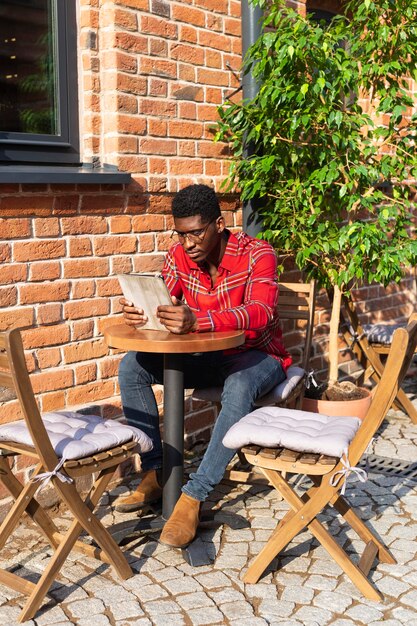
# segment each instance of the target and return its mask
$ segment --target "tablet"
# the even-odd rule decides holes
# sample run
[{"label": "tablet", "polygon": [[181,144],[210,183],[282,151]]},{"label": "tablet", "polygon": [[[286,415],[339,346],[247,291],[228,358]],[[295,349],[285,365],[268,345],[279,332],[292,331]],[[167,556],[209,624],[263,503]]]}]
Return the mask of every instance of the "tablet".
[{"label": "tablet", "polygon": [[158,305],[172,305],[172,300],[167,287],[161,274],[149,273],[132,273],[130,274],[121,274],[117,275],[124,297],[128,300],[132,302],[134,306],[143,309],[148,318],[146,324],[138,326],[142,329],[157,330],[167,330],[165,326],[160,322],[156,314]]}]

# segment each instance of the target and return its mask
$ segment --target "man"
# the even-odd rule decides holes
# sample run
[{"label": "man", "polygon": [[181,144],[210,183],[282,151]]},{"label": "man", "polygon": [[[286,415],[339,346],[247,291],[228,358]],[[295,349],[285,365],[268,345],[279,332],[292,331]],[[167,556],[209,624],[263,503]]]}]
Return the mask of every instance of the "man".
[{"label": "man", "polygon": [[[276,254],[269,244],[242,233],[234,234],[227,230],[215,192],[206,185],[190,185],[177,193],[171,204],[175,229],[173,233],[177,240],[166,256],[163,275],[172,297],[173,306],[159,306],[158,317],[170,332],[177,334],[238,329],[246,330],[246,340],[242,347],[227,351],[184,356],[184,381],[187,388],[223,385],[222,407],[216,421],[208,447],[199,467],[182,489],[182,494],[160,536],[160,542],[173,547],[185,547],[194,539],[198,525],[200,505],[223,477],[226,467],[235,453],[222,445],[222,439],[229,428],[243,416],[253,410],[256,399],[284,380],[291,359],[283,345],[276,308],[278,299]],[[159,499],[162,491],[161,484],[162,449],[159,431],[158,411],[151,384],[162,383],[163,357],[159,354],[129,352],[120,363],[119,378],[123,407],[128,423],[139,427],[151,437],[155,446],[151,452],[141,455],[143,478],[136,492],[116,502],[116,510],[127,511],[136,510]],[[144,312],[122,298],[123,312],[126,323],[137,326],[146,322]]]}]

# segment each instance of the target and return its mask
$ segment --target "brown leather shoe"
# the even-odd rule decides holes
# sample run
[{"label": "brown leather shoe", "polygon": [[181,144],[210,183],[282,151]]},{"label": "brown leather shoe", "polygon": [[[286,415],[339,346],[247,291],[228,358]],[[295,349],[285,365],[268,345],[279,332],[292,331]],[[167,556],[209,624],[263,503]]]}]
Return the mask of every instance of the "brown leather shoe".
[{"label": "brown leather shoe", "polygon": [[143,476],[142,481],[134,492],[127,496],[122,496],[116,499],[114,506],[115,510],[119,512],[130,512],[138,510],[147,505],[157,502],[162,497],[162,488],[160,484],[158,475],[159,471],[153,469],[144,473]]},{"label": "brown leather shoe", "polygon": [[182,493],[170,517],[164,526],[159,540],[162,544],[178,548],[185,548],[195,537],[199,521],[199,515],[201,502],[183,493]]}]

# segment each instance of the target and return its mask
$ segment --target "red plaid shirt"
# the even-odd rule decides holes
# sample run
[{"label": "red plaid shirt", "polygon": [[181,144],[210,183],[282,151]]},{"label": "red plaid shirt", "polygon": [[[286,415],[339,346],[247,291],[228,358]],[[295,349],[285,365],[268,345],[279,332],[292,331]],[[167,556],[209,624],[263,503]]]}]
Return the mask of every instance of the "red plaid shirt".
[{"label": "red plaid shirt", "polygon": [[162,272],[170,293],[179,299],[183,298],[198,319],[198,332],[232,330],[245,330],[246,338],[244,345],[237,350],[255,349],[263,351],[282,362],[285,370],[293,361],[284,346],[277,310],[278,296],[277,271],[277,257],[271,245],[241,232],[236,234],[230,233],[225,252],[218,268],[216,283],[212,286],[210,274],[206,269],[193,262],[179,243],[174,245],[167,254]]}]

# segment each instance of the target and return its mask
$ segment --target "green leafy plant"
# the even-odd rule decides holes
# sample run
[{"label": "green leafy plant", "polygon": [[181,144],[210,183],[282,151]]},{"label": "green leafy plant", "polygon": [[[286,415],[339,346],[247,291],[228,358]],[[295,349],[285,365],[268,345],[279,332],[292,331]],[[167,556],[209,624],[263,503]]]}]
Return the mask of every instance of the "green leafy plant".
[{"label": "green leafy plant", "polygon": [[[219,108],[220,119],[214,140],[228,143],[232,156],[230,173],[225,185],[228,191],[238,187],[243,201],[257,198],[257,213],[263,224],[262,237],[270,241],[282,255],[293,255],[299,268],[334,294],[329,339],[329,385],[336,382],[338,374],[338,332],[341,296],[365,281],[386,284],[402,279],[404,268],[416,263],[417,243],[414,234],[412,208],[413,180],[417,178],[416,142],[417,116],[412,110],[414,103],[410,94],[410,80],[417,77],[417,0],[352,0],[346,4],[346,16],[336,16],[329,24],[314,21],[291,10],[280,0],[254,0],[265,9],[262,35],[248,51],[244,61],[243,72],[251,72],[261,88],[253,99],[240,102],[229,101]],[[253,154],[247,155],[245,147],[254,146]]]}]

